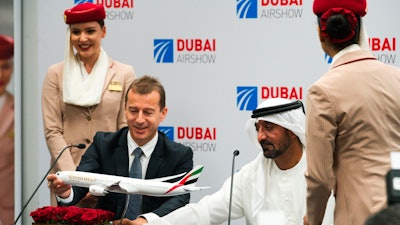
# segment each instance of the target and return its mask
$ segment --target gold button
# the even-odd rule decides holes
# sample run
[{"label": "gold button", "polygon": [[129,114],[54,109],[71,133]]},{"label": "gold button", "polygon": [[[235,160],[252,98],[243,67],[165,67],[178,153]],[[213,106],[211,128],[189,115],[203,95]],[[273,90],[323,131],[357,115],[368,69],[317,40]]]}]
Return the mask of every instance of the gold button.
[{"label": "gold button", "polygon": [[91,121],[91,117],[89,116],[87,116],[87,120],[90,121]]}]

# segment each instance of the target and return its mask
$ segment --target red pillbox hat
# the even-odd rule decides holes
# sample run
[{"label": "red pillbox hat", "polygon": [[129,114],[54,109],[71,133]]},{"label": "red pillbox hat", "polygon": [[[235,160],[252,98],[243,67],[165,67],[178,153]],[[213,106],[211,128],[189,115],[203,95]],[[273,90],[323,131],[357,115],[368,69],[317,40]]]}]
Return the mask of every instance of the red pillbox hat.
[{"label": "red pillbox hat", "polygon": [[70,9],[65,10],[64,13],[64,19],[66,24],[70,24],[86,22],[93,21],[104,20],[106,16],[104,7],[101,5],[87,2],[85,3],[79,4]]},{"label": "red pillbox hat", "polygon": [[332,8],[344,8],[350,10],[354,13],[362,17],[367,14],[367,4],[366,0],[314,0],[313,6],[313,10],[314,14],[319,15],[321,15],[327,11]]},{"label": "red pillbox hat", "polygon": [[0,60],[4,60],[11,59],[14,55],[14,42],[13,38],[10,37],[5,35],[0,35]]}]

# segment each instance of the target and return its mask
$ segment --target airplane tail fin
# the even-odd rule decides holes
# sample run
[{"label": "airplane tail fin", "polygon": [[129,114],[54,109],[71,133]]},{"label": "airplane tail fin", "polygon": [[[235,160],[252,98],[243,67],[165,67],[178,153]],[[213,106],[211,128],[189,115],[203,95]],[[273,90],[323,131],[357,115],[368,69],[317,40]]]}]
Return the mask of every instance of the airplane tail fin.
[{"label": "airplane tail fin", "polygon": [[[183,178],[178,181],[174,183],[173,187],[168,190],[164,195],[167,196],[171,193],[177,188],[181,188],[186,192],[198,191],[201,190],[211,188],[209,187],[199,187],[195,186],[198,179],[201,174],[204,167],[203,165],[197,165],[190,171],[183,176]],[[178,193],[182,194],[182,191]]]},{"label": "airplane tail fin", "polygon": [[187,173],[186,173],[184,177],[178,181],[176,183],[180,185],[190,185],[194,186],[196,183],[198,179],[201,174],[204,167],[203,165],[196,165],[192,170]]}]

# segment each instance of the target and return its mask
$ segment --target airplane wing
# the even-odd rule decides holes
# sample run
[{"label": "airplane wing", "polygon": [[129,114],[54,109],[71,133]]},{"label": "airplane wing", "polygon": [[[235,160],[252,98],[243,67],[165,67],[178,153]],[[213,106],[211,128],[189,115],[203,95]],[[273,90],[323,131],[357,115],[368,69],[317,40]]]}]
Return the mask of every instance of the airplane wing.
[{"label": "airplane wing", "polygon": [[183,188],[184,190],[189,191],[189,192],[202,190],[212,188],[210,187],[200,187],[189,185],[184,185]]},{"label": "airplane wing", "polygon": [[97,196],[104,196],[110,192],[125,193],[127,193],[127,189],[122,187],[120,184],[120,181],[119,181],[109,185],[90,185],[89,188],[89,192],[94,195]]},{"label": "airplane wing", "polygon": [[107,189],[111,191],[117,191],[126,192],[128,191],[124,188],[120,186],[120,181],[113,183],[112,185],[106,186]]}]

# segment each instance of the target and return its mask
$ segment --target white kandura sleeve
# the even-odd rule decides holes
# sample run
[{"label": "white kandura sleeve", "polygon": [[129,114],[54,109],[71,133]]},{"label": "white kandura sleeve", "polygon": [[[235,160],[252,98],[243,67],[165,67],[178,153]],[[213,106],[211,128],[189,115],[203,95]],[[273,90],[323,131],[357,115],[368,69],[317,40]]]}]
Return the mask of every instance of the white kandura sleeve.
[{"label": "white kandura sleeve", "polygon": [[208,210],[206,198],[210,196],[207,196],[197,203],[191,203],[172,212],[147,224],[154,225],[175,225],[179,224],[192,225],[209,225],[210,223],[209,215]]}]

